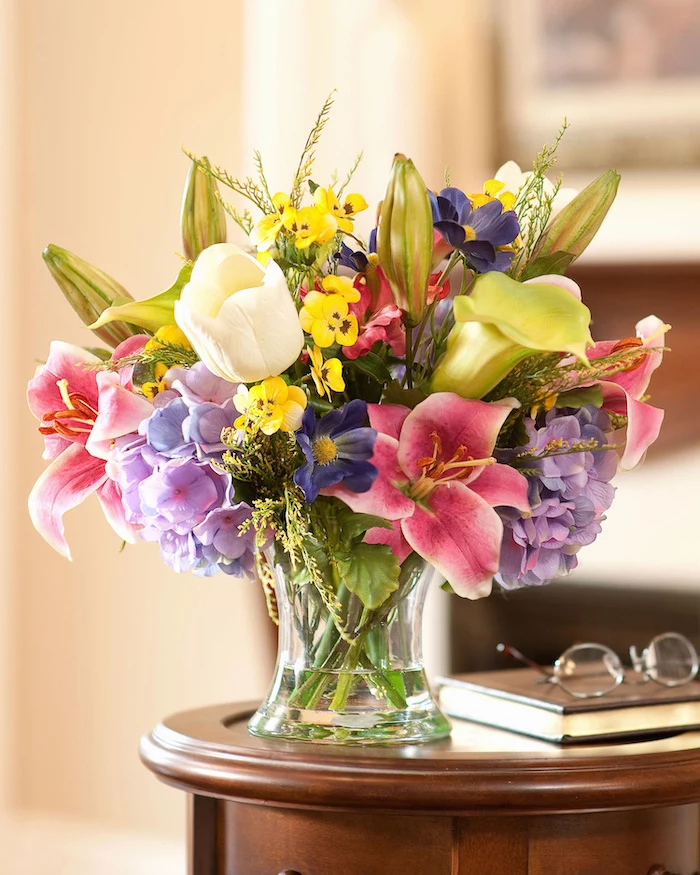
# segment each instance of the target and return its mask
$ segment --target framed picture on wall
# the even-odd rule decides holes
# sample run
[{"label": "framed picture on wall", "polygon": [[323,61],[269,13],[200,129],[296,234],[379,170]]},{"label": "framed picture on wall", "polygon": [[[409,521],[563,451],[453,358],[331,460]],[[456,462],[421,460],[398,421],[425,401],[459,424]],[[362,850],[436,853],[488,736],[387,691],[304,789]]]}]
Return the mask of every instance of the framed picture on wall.
[{"label": "framed picture on wall", "polygon": [[[562,154],[562,165],[573,169],[605,166],[649,168],[700,168],[700,0],[506,0],[498,3],[502,85],[501,118],[503,158],[515,156],[527,165],[545,142],[550,142],[566,116],[571,125]],[[499,14],[507,6],[507,14]]]}]

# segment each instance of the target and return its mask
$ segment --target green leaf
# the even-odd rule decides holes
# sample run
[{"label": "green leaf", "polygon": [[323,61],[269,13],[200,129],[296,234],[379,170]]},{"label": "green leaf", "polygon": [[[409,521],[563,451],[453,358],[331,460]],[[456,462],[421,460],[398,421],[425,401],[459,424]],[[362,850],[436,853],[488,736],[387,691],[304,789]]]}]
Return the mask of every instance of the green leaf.
[{"label": "green leaf", "polygon": [[393,379],[387,387],[382,398],[383,403],[392,404],[399,404],[413,409],[420,403],[427,398],[427,395],[422,389],[418,388],[407,389],[402,387],[399,381]]},{"label": "green leaf", "polygon": [[377,381],[383,384],[391,381],[391,374],[385,362],[377,355],[371,351],[356,359],[347,361],[345,365],[352,366],[373,378]]},{"label": "green leaf", "polygon": [[400,568],[397,558],[387,545],[360,543],[350,551],[337,553],[335,558],[339,573],[348,590],[356,594],[366,608],[371,610],[379,607],[398,587]]},{"label": "green leaf", "polygon": [[343,538],[343,541],[347,544],[354,541],[368,530],[376,527],[393,530],[393,524],[385,519],[376,515],[361,513],[354,513],[348,509],[348,513],[341,513],[339,520]]},{"label": "green leaf", "polygon": [[549,255],[545,255],[538,257],[526,267],[519,278],[524,281],[546,275],[563,275],[574,260],[576,256],[572,253],[559,251]]},{"label": "green leaf", "polygon": [[603,389],[599,386],[589,386],[575,389],[559,394],[555,405],[557,408],[572,407],[578,408],[587,405],[592,405],[598,408],[602,407],[603,401]]},{"label": "green leaf", "polygon": [[130,302],[117,306],[110,307],[101,314],[98,320],[88,327],[94,330],[112,321],[125,321],[154,332],[165,325],[174,324],[174,304],[179,299],[183,288],[190,278],[193,265],[189,261],[181,269],[175,282],[170,288],[158,295],[147,300]]},{"label": "green leaf", "polygon": [[320,186],[312,180],[310,179],[309,178],[308,183],[309,189],[312,196],[316,193],[315,192]]}]

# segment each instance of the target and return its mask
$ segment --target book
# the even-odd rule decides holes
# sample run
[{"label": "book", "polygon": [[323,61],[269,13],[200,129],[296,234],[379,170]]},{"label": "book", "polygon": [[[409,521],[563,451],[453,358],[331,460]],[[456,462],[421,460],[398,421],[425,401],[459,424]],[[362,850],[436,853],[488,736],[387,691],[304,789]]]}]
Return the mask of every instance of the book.
[{"label": "book", "polygon": [[695,681],[676,687],[663,687],[651,681],[640,684],[624,682],[611,692],[596,698],[576,699],[532,668],[509,669],[436,678],[440,706],[447,715],[563,744],[615,740],[638,736],[658,736],[700,728],[700,682]]}]

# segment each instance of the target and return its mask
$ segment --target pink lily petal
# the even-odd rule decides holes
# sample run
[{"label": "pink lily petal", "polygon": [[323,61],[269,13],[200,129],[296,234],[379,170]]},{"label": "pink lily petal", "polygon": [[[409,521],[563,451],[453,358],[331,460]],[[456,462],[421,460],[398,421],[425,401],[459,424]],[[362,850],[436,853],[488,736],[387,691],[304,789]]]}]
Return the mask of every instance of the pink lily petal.
[{"label": "pink lily petal", "polygon": [[578,284],[570,278],[562,275],[543,275],[526,281],[524,284],[537,284],[544,283],[559,286],[572,294],[577,300],[581,301],[582,297],[581,290]]},{"label": "pink lily petal", "polygon": [[136,535],[137,527],[127,522],[121,498],[121,491],[118,485],[112,480],[108,478],[97,490],[97,495],[106,518],[110,525],[121,539],[130,543],[135,543],[137,539]]},{"label": "pink lily petal", "polygon": [[630,470],[640,463],[648,449],[658,437],[664,416],[664,411],[631,397],[622,386],[611,382],[601,382],[600,385],[603,390],[603,409],[628,416],[625,448],[620,463],[620,470]]},{"label": "pink lily petal", "polygon": [[664,411],[643,402],[628,397],[627,411],[628,415],[627,436],[625,448],[620,464],[621,470],[630,470],[641,462],[648,448],[655,442],[658,437],[664,417]]},{"label": "pink lily petal", "polygon": [[379,434],[376,440],[371,461],[378,469],[379,473],[370,490],[363,493],[355,493],[343,487],[342,483],[322,490],[322,494],[338,497],[347,504],[353,511],[377,515],[391,521],[403,518],[412,514],[415,506],[413,501],[404,495],[397,487],[407,482],[398,465],[397,454],[399,445],[397,440],[384,434]]},{"label": "pink lily petal", "polygon": [[528,480],[519,472],[511,466],[500,464],[490,466],[477,469],[479,475],[469,482],[469,488],[483,498],[491,507],[508,506],[516,508],[524,514],[530,515],[531,509],[528,496]]},{"label": "pink lily petal", "polygon": [[398,559],[401,564],[413,550],[406,540],[402,532],[400,523],[397,521],[392,529],[377,527],[368,530],[365,535],[364,542],[371,544],[385,544],[389,546]]},{"label": "pink lily petal", "polygon": [[70,551],[64,536],[63,514],[78,505],[101,485],[106,478],[104,463],[94,458],[80,444],[72,444],[46,468],[35,484],[29,498],[29,511],[34,526],[50,545],[62,555],[70,559]]},{"label": "pink lily petal", "polygon": [[[38,367],[34,377],[29,382],[27,390],[27,402],[33,414],[40,422],[45,414],[64,409],[66,405],[57,384],[62,379],[68,380],[68,391],[85,396],[91,405],[96,406],[97,402],[96,370],[83,367],[85,363],[98,362],[97,357],[76,346],[55,340],[51,345],[47,363]],[[44,459],[54,459],[72,443],[86,443],[87,432],[70,440],[58,435],[45,435]]]},{"label": "pink lily petal", "polygon": [[442,441],[442,460],[449,461],[460,447],[466,447],[469,455],[476,459],[490,458],[501,426],[510,412],[510,407],[473,400],[464,399],[453,393],[442,392],[432,394],[409,413],[402,427],[399,454],[399,464],[409,479],[414,480],[421,474],[417,461],[433,456],[432,433],[437,433]]},{"label": "pink lily petal", "polygon": [[636,329],[638,337],[642,339],[644,346],[658,351],[647,355],[643,358],[640,365],[632,370],[615,375],[612,380],[622,386],[632,398],[641,399],[648,388],[653,372],[661,365],[663,356],[663,347],[665,343],[665,334],[669,327],[655,316],[649,316],[637,324]]},{"label": "pink lily petal", "polygon": [[410,408],[401,405],[391,404],[368,404],[368,413],[371,426],[381,433],[398,440],[404,422],[410,412]]},{"label": "pink lily petal", "polygon": [[83,365],[99,362],[97,357],[77,346],[59,341],[53,341],[50,346],[50,352],[46,364],[39,366],[36,371],[35,376],[28,384],[28,400],[31,411],[37,419],[41,419],[44,413],[56,411],[65,407],[57,384],[57,380],[68,379],[68,391],[84,395],[90,403],[97,402],[97,371]]},{"label": "pink lily petal", "polygon": [[[140,354],[144,349],[146,344],[150,338],[148,335],[143,334],[129,337],[116,347],[113,353],[112,357],[115,361],[121,359]],[[132,377],[133,375],[133,365],[129,365],[119,370],[120,381],[123,386],[129,390],[133,389]]]},{"label": "pink lily petal", "polygon": [[99,373],[97,378],[99,393],[98,416],[86,443],[86,449],[96,458],[107,459],[111,450],[111,441],[126,434],[137,431],[139,424],[153,412],[153,405],[143,396],[132,393],[121,385],[119,374],[104,371]]},{"label": "pink lily petal", "polygon": [[[638,366],[631,370],[619,373],[612,376],[609,381],[618,384],[624,388],[630,396],[638,400],[642,398],[648,388],[653,372],[660,366],[663,356],[663,347],[665,343],[665,334],[669,327],[662,322],[658,317],[651,315],[636,324],[636,336],[642,340],[643,346],[658,350],[658,352],[646,355]],[[588,355],[590,360],[608,355],[620,345],[621,341],[598,341]]]},{"label": "pink lily petal", "polygon": [[129,337],[116,347],[113,353],[112,358],[116,360],[139,354],[144,350],[146,344],[150,338],[147,334],[141,334]]},{"label": "pink lily petal", "polygon": [[496,512],[479,496],[463,483],[454,481],[449,484],[436,487],[429,496],[427,509],[417,505],[414,515],[401,521],[402,531],[411,547],[434,566],[446,579],[458,595],[474,600],[490,594],[492,586],[492,578],[498,569],[503,526]]}]

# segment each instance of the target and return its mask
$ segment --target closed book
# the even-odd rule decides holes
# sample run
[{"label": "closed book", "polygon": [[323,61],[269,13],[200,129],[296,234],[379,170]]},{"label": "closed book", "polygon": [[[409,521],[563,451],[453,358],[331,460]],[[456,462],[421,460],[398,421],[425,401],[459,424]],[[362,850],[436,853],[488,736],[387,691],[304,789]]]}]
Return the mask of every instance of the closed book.
[{"label": "closed book", "polygon": [[595,698],[577,699],[533,669],[518,668],[510,670],[484,672],[437,678],[440,706],[448,715],[562,744],[613,740],[636,736],[654,736],[700,728],[700,682],[695,681],[676,687],[665,687],[650,681],[643,683],[623,683],[609,693]]}]

